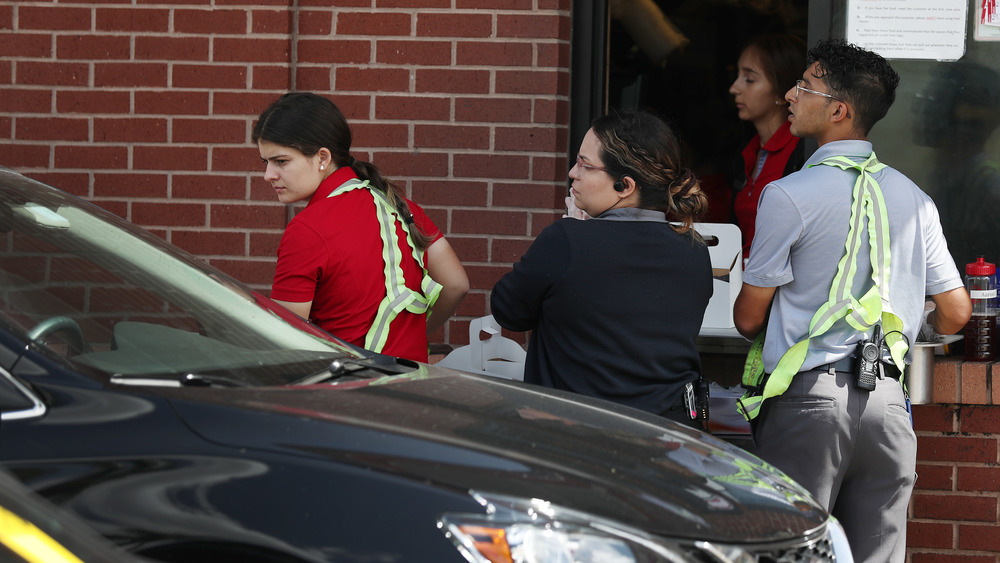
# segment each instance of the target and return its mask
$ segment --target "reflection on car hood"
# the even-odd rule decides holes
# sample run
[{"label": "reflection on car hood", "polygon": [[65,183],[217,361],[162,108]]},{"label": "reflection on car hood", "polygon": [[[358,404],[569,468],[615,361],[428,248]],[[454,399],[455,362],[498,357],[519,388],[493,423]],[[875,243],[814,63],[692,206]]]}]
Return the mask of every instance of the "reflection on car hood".
[{"label": "reflection on car hood", "polygon": [[[805,492],[756,458],[713,437],[638,411],[527,385],[430,368],[412,374],[337,385],[227,390],[218,394],[219,402],[242,412],[220,418],[201,405],[206,395],[180,389],[175,406],[182,417],[197,431],[212,441],[245,448],[261,447],[325,459],[453,488],[465,488],[531,498],[546,490],[547,501],[610,518],[656,533],[721,541],[756,538],[766,541],[789,538],[823,526],[827,515]],[[253,413],[260,410],[288,413],[282,424]],[[198,402],[183,399],[199,396]]]}]

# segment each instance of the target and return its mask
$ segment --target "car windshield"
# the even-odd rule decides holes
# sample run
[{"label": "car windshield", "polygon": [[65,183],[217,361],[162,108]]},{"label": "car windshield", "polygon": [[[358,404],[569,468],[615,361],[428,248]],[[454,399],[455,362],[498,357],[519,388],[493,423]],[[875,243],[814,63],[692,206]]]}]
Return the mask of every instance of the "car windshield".
[{"label": "car windshield", "polygon": [[152,381],[194,376],[235,385],[278,385],[297,381],[339,358],[360,357],[359,353],[231,277],[120,218],[82,200],[0,167],[0,323],[32,340],[37,348],[87,374],[110,379],[146,378]]}]

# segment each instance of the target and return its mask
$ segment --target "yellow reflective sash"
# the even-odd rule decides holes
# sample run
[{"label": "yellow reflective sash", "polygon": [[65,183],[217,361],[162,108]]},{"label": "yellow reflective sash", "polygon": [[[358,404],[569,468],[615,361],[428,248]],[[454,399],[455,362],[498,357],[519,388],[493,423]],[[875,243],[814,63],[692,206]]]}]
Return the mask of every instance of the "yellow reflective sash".
[{"label": "yellow reflective sash", "polygon": [[[873,152],[863,163],[857,163],[843,156],[828,158],[815,165],[827,165],[860,172],[853,190],[853,201],[849,233],[845,245],[845,252],[838,265],[837,273],[832,282],[828,299],[812,317],[807,337],[793,345],[780,359],[773,373],[765,379],[762,358],[765,329],[758,335],[751,346],[744,369],[743,384],[749,389],[736,404],[739,411],[748,421],[756,417],[764,400],[782,394],[788,387],[792,378],[800,369],[806,357],[810,340],[828,331],[836,321],[843,319],[857,331],[866,332],[876,323],[881,321],[886,344],[895,363],[902,373],[905,369],[904,358],[908,348],[903,332],[903,323],[892,311],[889,298],[890,242],[887,210],[881,189],[872,174],[885,168]],[[873,285],[860,299],[853,297],[851,290],[858,268],[858,254],[864,242],[864,221],[866,217]]]},{"label": "yellow reflective sash", "polygon": [[[390,323],[403,309],[416,314],[426,314],[433,306],[443,288],[428,275],[423,260],[424,252],[415,245],[407,222],[378,190],[371,189],[368,180],[360,181],[355,179],[347,182],[336,189],[326,197],[334,197],[352,190],[365,188],[372,197],[380,228],[380,233],[383,245],[384,278],[386,283],[386,296],[380,303],[377,313],[371,327],[366,335],[365,348],[372,351],[381,352],[387,342]],[[396,220],[398,220],[407,236],[407,242],[412,251],[413,257],[423,270],[420,293],[406,286],[402,266],[403,256],[399,249],[399,243],[396,231]]]}]

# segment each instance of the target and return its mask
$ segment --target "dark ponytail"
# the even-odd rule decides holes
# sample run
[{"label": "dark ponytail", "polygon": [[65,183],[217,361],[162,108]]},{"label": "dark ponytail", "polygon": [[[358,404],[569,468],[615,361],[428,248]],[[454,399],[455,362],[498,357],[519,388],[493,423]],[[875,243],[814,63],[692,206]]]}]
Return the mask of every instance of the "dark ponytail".
[{"label": "dark ponytail", "polygon": [[333,163],[339,168],[350,167],[361,180],[368,180],[370,186],[383,194],[407,225],[414,243],[422,251],[429,246],[431,239],[414,222],[413,216],[401,191],[394,183],[383,177],[378,169],[373,164],[357,160],[350,155],[352,135],[346,119],[333,102],[321,96],[306,92],[292,92],[282,96],[261,113],[253,129],[252,142],[256,143],[262,140],[297,150],[308,157],[314,156],[323,148],[327,148],[331,153]]}]

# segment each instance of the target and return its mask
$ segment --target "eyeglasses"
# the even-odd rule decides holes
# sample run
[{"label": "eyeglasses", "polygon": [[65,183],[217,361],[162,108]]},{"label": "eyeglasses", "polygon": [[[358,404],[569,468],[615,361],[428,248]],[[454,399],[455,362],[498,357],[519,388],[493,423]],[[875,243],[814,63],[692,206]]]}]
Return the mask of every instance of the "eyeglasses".
[{"label": "eyeglasses", "polygon": [[841,98],[832,95],[827,93],[821,92],[807,88],[802,86],[803,81],[804,80],[800,79],[796,81],[795,85],[796,91],[794,101],[798,101],[799,92],[804,91],[816,95],[836,100],[845,103],[847,102]]},{"label": "eyeglasses", "polygon": [[576,165],[581,168],[585,170],[591,170],[602,171],[610,174],[610,172],[605,168],[600,167],[587,164],[582,160],[580,156],[576,156]]}]

